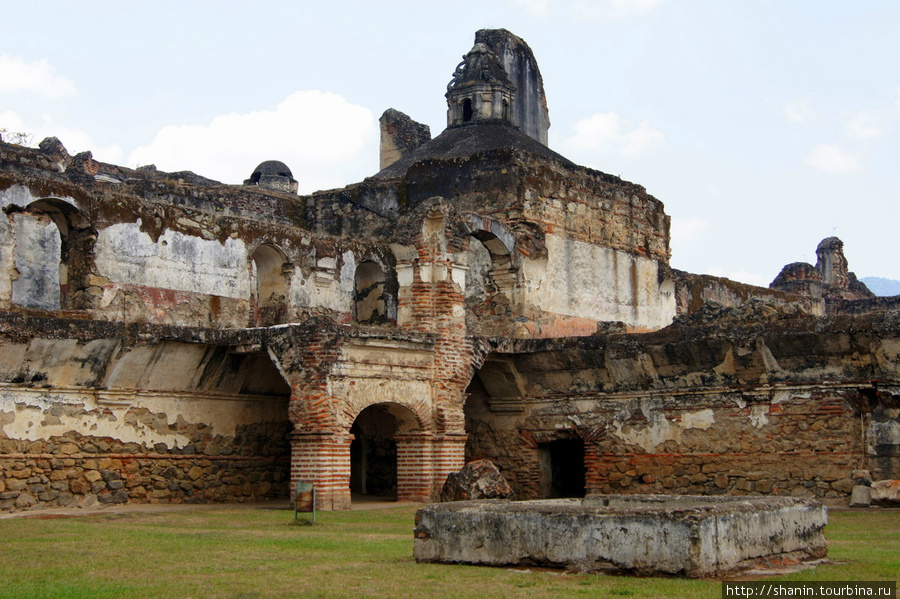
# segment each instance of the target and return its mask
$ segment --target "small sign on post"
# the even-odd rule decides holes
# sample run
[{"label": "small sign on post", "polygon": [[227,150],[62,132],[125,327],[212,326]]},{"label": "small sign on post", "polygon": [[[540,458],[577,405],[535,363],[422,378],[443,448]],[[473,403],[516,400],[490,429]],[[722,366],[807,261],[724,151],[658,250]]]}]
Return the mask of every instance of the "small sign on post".
[{"label": "small sign on post", "polygon": [[312,482],[306,481],[297,481],[293,500],[294,506],[294,520],[297,521],[299,512],[312,512],[312,524],[316,524],[316,491]]}]

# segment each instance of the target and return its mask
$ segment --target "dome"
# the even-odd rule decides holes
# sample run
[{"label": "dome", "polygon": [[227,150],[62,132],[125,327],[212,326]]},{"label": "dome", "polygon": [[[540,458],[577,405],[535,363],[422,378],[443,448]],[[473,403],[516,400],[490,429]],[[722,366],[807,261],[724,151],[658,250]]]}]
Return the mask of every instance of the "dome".
[{"label": "dome", "polygon": [[281,161],[273,160],[269,160],[261,163],[257,166],[250,177],[251,182],[258,183],[262,176],[279,176],[293,179],[292,173],[289,167]]},{"label": "dome", "polygon": [[275,160],[261,162],[254,170],[249,179],[244,181],[244,185],[253,186],[258,186],[263,188],[292,193],[296,193],[298,188],[298,183],[293,177],[291,170],[285,163]]}]

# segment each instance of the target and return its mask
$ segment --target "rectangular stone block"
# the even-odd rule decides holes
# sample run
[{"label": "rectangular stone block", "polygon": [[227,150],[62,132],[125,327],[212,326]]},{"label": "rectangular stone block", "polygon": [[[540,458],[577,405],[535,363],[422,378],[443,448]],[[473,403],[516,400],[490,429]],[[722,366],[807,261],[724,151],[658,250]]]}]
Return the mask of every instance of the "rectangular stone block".
[{"label": "rectangular stone block", "polygon": [[647,574],[664,574],[694,577],[724,574],[771,563],[799,562],[824,557],[827,551],[823,530],[827,522],[827,511],[818,501],[775,497],[736,498],[732,497],[609,495],[577,499],[512,502],[499,500],[468,501],[429,505],[417,512],[413,554],[418,562],[465,563],[491,565],[538,565],[585,569],[615,569]]}]

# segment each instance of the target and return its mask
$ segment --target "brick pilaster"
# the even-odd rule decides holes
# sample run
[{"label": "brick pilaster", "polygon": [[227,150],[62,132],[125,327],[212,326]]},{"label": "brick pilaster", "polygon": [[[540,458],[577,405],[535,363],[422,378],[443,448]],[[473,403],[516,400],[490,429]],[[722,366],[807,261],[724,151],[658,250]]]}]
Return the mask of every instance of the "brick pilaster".
[{"label": "brick pilaster", "polygon": [[317,495],[317,508],[324,510],[342,510],[349,509],[351,500],[349,485],[350,471],[350,449],[351,435],[294,432],[291,438],[291,493],[299,480],[314,482]]}]

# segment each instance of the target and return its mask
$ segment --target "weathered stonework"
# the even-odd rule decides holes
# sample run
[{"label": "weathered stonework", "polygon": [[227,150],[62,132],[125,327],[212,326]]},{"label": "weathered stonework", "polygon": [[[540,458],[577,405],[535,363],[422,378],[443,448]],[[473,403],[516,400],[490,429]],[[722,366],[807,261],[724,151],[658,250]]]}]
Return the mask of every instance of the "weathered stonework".
[{"label": "weathered stonework", "polygon": [[426,506],[417,512],[413,553],[418,562],[464,563],[497,566],[552,566],[580,570],[613,570],[648,575],[671,575],[692,577],[721,576],[760,566],[795,564],[824,557],[826,552],[824,528],[829,516],[823,506],[816,501],[781,498],[734,498],[667,495],[631,495],[611,496],[595,495],[580,499],[561,499],[512,503],[504,501],[469,501]]},{"label": "weathered stonework", "polygon": [[570,569],[626,571],[643,575],[674,575],[692,577],[729,575],[753,567],[794,564],[821,558],[827,553],[823,531],[828,515],[820,502],[782,498],[717,498],[690,496],[648,495],[598,496],[576,499],[513,502],[484,500],[431,505],[417,511],[413,556],[420,562],[566,567]]},{"label": "weathered stonework", "polygon": [[670,269],[669,220],[662,203],[639,185],[573,163],[544,145],[549,118],[538,65],[524,41],[503,30],[483,30],[448,87],[448,128],[434,139],[408,117],[390,110],[383,121],[390,158],[372,177],[344,188],[300,196],[288,166],[273,159],[257,166],[243,185],[226,185],[189,172],[165,173],[150,165],[134,169],[98,162],[87,152],[73,156],[53,137],[35,149],[0,143],[0,510],[102,501],[228,501],[286,497],[292,481],[313,480],[321,509],[346,509],[356,494],[378,493],[412,500],[436,499],[447,476],[475,457],[493,460],[522,498],[601,492],[757,493],[848,497],[851,470],[864,467],[880,478],[898,477],[898,302],[860,297],[836,241],[825,242],[818,276],[833,291],[817,297],[804,286],[778,291]]}]

